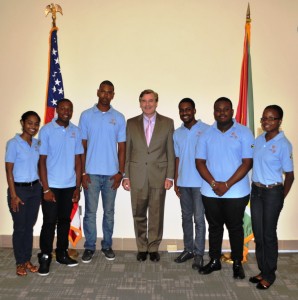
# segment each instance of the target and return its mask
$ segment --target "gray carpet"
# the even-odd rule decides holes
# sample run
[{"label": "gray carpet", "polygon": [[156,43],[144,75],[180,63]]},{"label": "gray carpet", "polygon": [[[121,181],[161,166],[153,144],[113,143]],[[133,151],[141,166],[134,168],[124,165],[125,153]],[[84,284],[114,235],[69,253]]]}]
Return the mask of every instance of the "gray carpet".
[{"label": "gray carpet", "polygon": [[[80,261],[83,250],[79,250],[79,266],[72,268],[52,262],[50,276],[42,277],[36,274],[29,274],[25,277],[18,277],[15,273],[15,264],[12,249],[0,248],[0,299],[26,299],[30,300],[37,299],[105,299],[109,300],[126,299],[154,300],[171,299],[215,299],[219,300],[232,299],[247,299],[251,300],[258,299],[272,299],[281,300],[298,299],[298,253],[280,254],[276,282],[269,290],[263,291],[256,290],[255,285],[248,282],[249,276],[258,274],[254,254],[249,254],[249,261],[244,266],[247,277],[243,280],[233,280],[232,275],[232,266],[224,262],[222,270],[208,275],[201,275],[191,269],[191,261],[181,264],[176,264],[173,260],[178,254],[162,252],[160,263],[154,263],[149,260],[141,263],[136,261],[136,252],[116,251],[116,260],[108,262],[98,250],[91,263],[85,264]],[[37,250],[34,250],[34,256],[32,262],[36,262]],[[207,253],[204,258],[208,261]]]}]

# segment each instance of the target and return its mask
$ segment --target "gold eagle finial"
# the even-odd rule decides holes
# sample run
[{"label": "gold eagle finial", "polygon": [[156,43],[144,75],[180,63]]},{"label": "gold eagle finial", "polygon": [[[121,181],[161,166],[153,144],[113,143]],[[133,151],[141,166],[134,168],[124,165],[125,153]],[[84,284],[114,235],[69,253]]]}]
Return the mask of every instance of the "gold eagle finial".
[{"label": "gold eagle finial", "polygon": [[63,14],[62,9],[60,5],[51,3],[51,4],[46,6],[45,11],[45,16],[46,16],[50,13],[52,13],[52,21],[53,27],[56,27],[56,14],[57,12],[61,13],[62,16]]}]

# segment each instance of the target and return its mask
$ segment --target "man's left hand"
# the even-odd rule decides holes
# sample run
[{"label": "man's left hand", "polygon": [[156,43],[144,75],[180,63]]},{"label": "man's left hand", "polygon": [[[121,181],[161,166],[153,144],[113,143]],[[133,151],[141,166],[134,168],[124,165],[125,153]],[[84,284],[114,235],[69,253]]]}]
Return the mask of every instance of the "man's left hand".
[{"label": "man's left hand", "polygon": [[165,179],[165,183],[164,186],[166,190],[169,190],[173,185],[173,181],[168,179]]}]

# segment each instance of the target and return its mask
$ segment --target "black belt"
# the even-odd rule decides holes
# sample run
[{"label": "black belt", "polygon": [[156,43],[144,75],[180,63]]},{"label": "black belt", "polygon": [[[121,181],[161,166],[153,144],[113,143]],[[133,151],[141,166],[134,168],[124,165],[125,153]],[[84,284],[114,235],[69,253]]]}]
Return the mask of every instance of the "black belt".
[{"label": "black belt", "polygon": [[38,179],[32,182],[14,182],[14,185],[20,187],[32,186],[38,183],[39,181]]},{"label": "black belt", "polygon": [[265,185],[258,182],[254,182],[252,183],[258,187],[265,188],[266,188],[270,189],[275,187],[278,186],[282,185],[282,183],[276,183],[268,185]]}]

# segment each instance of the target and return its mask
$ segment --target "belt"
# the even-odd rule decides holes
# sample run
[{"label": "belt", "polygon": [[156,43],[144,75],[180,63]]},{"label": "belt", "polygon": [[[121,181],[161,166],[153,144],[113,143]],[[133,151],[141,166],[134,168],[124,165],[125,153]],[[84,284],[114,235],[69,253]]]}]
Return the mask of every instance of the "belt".
[{"label": "belt", "polygon": [[37,180],[36,180],[32,182],[14,182],[14,185],[20,187],[32,186],[39,182],[38,178]]},{"label": "belt", "polygon": [[254,185],[258,187],[271,189],[272,188],[273,188],[277,186],[283,185],[283,184],[278,182],[273,184],[267,185],[262,184],[258,182],[253,182]]}]

